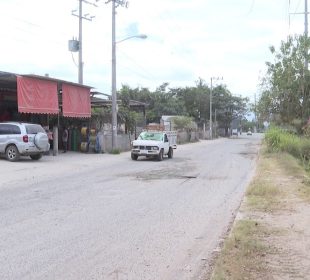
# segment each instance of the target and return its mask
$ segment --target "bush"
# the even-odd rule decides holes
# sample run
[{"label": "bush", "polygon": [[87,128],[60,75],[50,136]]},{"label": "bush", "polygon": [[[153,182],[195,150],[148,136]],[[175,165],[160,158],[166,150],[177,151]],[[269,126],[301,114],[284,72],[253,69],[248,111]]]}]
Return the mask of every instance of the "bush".
[{"label": "bush", "polygon": [[267,145],[268,151],[275,151],[275,152],[279,151],[280,147],[280,142],[281,136],[280,136],[282,132],[279,128],[275,127],[272,127],[266,132],[265,137],[265,141]]},{"label": "bush", "polygon": [[286,152],[294,156],[295,157],[299,157],[300,155],[301,139],[298,137],[294,135],[285,133],[282,133],[280,136],[280,144],[279,142],[280,149],[278,150],[285,152]]},{"label": "bush", "polygon": [[301,141],[300,148],[300,155],[301,155],[303,160],[308,160],[306,161],[310,160],[310,141],[306,139],[303,139],[303,141]]},{"label": "bush", "polygon": [[269,129],[266,134],[265,139],[267,145],[268,151],[275,152],[286,152],[297,158],[299,158],[304,161],[306,160],[310,160],[310,140],[302,138],[276,127],[272,127],[274,128]]}]

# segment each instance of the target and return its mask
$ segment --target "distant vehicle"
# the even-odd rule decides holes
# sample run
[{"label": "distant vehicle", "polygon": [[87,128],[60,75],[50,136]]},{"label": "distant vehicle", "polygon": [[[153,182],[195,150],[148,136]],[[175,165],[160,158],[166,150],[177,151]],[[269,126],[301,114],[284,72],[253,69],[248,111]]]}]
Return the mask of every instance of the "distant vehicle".
[{"label": "distant vehicle", "polygon": [[34,160],[39,160],[42,156],[44,152],[49,151],[50,147],[47,134],[41,125],[37,124],[26,123],[16,122],[2,122],[0,125],[0,154],[4,154],[9,161],[13,162],[19,160],[20,156],[30,156]]},{"label": "distant vehicle", "polygon": [[176,131],[166,131],[152,130],[148,130],[142,132],[137,139],[132,142],[132,146],[131,155],[132,160],[137,160],[139,156],[145,156],[148,158],[155,158],[159,161],[163,160],[164,155],[168,155],[168,159],[173,157],[173,150],[176,149],[177,145],[176,143],[177,133]]},{"label": "distant vehicle", "polygon": [[234,135],[238,136],[238,130],[239,129],[235,128],[233,129],[232,130],[232,135]]},{"label": "distant vehicle", "polygon": [[252,135],[252,131],[250,130],[248,130],[247,135]]}]

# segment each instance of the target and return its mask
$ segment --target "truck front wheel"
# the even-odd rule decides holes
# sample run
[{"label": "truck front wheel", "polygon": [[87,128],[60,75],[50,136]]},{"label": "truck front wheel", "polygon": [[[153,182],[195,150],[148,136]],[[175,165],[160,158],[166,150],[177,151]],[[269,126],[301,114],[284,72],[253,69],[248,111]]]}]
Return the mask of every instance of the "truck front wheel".
[{"label": "truck front wheel", "polygon": [[173,148],[171,147],[170,146],[168,154],[168,158],[173,158]]},{"label": "truck front wheel", "polygon": [[131,153],[131,159],[133,160],[137,160],[138,159],[138,155]]},{"label": "truck front wheel", "polygon": [[163,159],[163,152],[164,154],[163,150],[162,148],[158,155],[158,159],[157,157],[158,161],[162,161]]}]

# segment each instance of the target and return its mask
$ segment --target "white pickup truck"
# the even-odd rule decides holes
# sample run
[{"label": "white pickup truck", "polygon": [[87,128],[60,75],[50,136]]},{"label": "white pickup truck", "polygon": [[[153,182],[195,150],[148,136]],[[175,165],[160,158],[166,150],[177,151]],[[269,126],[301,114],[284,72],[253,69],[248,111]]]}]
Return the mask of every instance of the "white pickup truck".
[{"label": "white pickup truck", "polygon": [[132,145],[131,156],[132,160],[137,160],[139,156],[143,156],[156,158],[158,161],[162,161],[165,154],[169,158],[173,158],[173,150],[177,148],[176,140],[177,138],[177,132],[173,131],[144,131],[138,136],[137,140],[132,141]]}]

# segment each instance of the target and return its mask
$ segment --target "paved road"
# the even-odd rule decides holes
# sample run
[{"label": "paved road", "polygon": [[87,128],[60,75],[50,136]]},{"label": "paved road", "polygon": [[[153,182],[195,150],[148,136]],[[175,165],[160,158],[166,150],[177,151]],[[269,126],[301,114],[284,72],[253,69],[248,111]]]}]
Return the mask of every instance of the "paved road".
[{"label": "paved road", "polygon": [[25,158],[15,164],[0,158],[0,279],[66,279],[133,279],[167,280],[174,279],[201,279],[210,262],[212,254],[232,221],[241,202],[245,189],[255,170],[257,154],[260,147],[261,135],[248,136],[244,135],[235,139],[222,139],[178,146],[173,159],[166,159],[161,162],[146,160],[131,161],[129,152],[118,155],[92,155],[76,153],[61,154],[57,157],[47,156],[37,162]]}]

